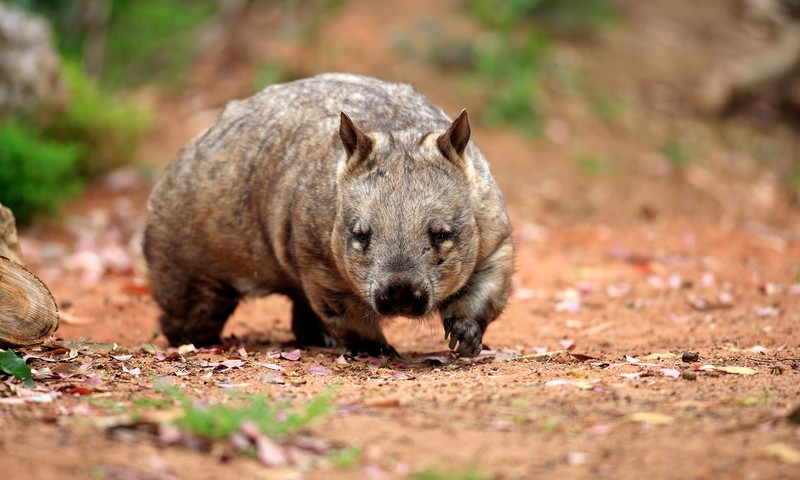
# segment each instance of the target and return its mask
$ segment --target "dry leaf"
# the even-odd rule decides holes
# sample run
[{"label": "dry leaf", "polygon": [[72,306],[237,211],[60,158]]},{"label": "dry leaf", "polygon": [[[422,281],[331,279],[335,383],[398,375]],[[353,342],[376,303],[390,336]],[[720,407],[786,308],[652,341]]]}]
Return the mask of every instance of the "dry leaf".
[{"label": "dry leaf", "polygon": [[670,424],[674,421],[673,417],[655,412],[636,412],[628,415],[627,416],[628,419],[635,422],[644,423],[655,425],[665,425]]},{"label": "dry leaf", "polygon": [[669,352],[663,352],[659,353],[652,353],[645,356],[641,357],[641,360],[650,361],[657,361],[677,358],[676,354]]},{"label": "dry leaf", "polygon": [[763,451],[766,455],[772,458],[788,464],[800,464],[800,451],[782,442],[776,442],[764,446]]},{"label": "dry leaf", "polygon": [[731,366],[724,366],[720,367],[716,367],[716,370],[731,374],[748,375],[755,375],[756,371],[752,369],[747,367]]}]

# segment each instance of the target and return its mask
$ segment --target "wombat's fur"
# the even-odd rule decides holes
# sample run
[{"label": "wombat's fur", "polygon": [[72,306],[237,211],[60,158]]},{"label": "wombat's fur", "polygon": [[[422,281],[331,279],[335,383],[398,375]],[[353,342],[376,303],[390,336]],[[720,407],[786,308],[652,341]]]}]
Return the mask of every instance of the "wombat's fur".
[{"label": "wombat's fur", "polygon": [[454,122],[409,85],[385,83],[372,78],[343,74],[329,74],[269,87],[249,99],[230,102],[213,126],[186,145],[155,186],[149,200],[144,250],[149,266],[153,295],[163,309],[161,328],[172,344],[217,342],[226,320],[242,297],[281,293],[293,300],[292,328],[300,344],[331,346],[344,344],[350,351],[397,356],[382,334],[381,321],[395,316],[426,317],[439,312],[450,347],[467,356],[478,355],[485,327],[501,313],[509,294],[513,251],[503,199],[479,150],[469,142],[470,128],[465,111]]}]

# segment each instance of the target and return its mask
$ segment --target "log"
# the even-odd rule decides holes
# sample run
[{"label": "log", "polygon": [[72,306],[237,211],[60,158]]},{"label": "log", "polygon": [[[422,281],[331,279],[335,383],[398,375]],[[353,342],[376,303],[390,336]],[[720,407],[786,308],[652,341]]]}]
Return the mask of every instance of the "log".
[{"label": "log", "polygon": [[37,277],[20,264],[0,255],[0,347],[10,348],[35,345],[43,342],[58,328],[59,320],[58,312],[55,300],[46,285]]},{"label": "log", "polygon": [[22,264],[22,254],[19,247],[15,221],[11,210],[0,204],[0,255],[8,258],[18,263]]}]

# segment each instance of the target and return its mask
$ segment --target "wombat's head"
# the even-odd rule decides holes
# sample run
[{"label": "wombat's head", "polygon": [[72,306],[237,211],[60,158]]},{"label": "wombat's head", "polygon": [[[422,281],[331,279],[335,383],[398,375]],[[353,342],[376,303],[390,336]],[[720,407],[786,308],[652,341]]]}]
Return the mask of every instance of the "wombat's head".
[{"label": "wombat's head", "polygon": [[471,155],[479,155],[476,149],[468,148],[470,129],[466,111],[462,112],[445,132],[363,132],[342,112],[339,132],[345,151],[337,172],[338,208],[332,234],[332,245],[340,270],[360,296],[381,316],[422,317],[432,313],[448,298],[464,286],[474,270],[478,250],[479,234],[474,213],[475,175]]}]

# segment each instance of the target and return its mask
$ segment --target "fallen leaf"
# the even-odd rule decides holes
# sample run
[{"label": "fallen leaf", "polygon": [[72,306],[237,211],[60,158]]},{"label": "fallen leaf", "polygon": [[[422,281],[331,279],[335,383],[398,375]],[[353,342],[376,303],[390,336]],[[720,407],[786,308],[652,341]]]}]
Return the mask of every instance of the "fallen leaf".
[{"label": "fallen leaf", "polygon": [[613,429],[612,425],[606,424],[598,424],[588,429],[586,432],[587,436],[594,437],[605,436],[611,433]]},{"label": "fallen leaf", "polygon": [[69,325],[84,325],[94,323],[95,319],[80,317],[74,315],[63,311],[58,311],[59,320],[63,323]]},{"label": "fallen leaf", "polygon": [[561,339],[560,338],[559,343],[564,350],[570,351],[574,349],[576,345],[574,341],[570,339]]},{"label": "fallen leaf", "polygon": [[399,399],[395,398],[378,398],[380,399],[375,399],[364,402],[363,406],[369,408],[395,408],[400,407],[401,403]]},{"label": "fallen leaf", "polygon": [[96,388],[104,386],[105,383],[103,379],[100,375],[94,375],[84,380],[83,384],[88,387]]},{"label": "fallen leaf", "polygon": [[661,372],[666,376],[670,378],[676,378],[676,379],[681,377],[681,373],[679,370],[667,368],[663,368],[665,369],[661,369]]},{"label": "fallen leaf", "polygon": [[78,395],[82,396],[91,394],[92,390],[88,388],[80,386],[67,386],[60,389],[64,394],[73,395]]},{"label": "fallen leaf", "polygon": [[587,390],[602,391],[601,387],[594,385],[598,381],[584,380],[573,380],[556,379],[548,381],[544,385],[548,387],[557,386],[571,386],[577,388],[581,390]]},{"label": "fallen leaf", "polygon": [[301,351],[298,349],[296,349],[290,352],[280,352],[280,357],[287,360],[292,361],[299,361],[301,357]]},{"label": "fallen leaf", "polygon": [[123,285],[123,292],[136,295],[145,295],[150,294],[151,290],[149,285],[141,283],[135,282],[128,282]]},{"label": "fallen leaf", "polygon": [[333,375],[334,373],[333,371],[325,367],[317,365],[312,365],[309,369],[309,374],[316,375]]},{"label": "fallen leaf", "polygon": [[125,373],[128,373],[132,375],[139,375],[142,373],[141,372],[140,368],[136,367],[138,368],[129,369],[123,364],[122,368]]},{"label": "fallen leaf", "polygon": [[580,293],[574,289],[568,289],[564,291],[556,294],[557,303],[555,306],[555,311],[561,313],[565,312],[570,313],[576,313],[580,311],[581,307]]},{"label": "fallen leaf", "polygon": [[225,367],[224,371],[236,368],[240,368],[248,363],[244,360],[234,359],[230,359],[220,362],[220,366]]},{"label": "fallen leaf", "polygon": [[124,362],[132,358],[134,356],[132,355],[116,355],[118,356],[112,355],[111,357],[119,361]]},{"label": "fallen leaf", "polygon": [[606,291],[607,295],[612,298],[620,298],[626,296],[630,293],[631,289],[630,285],[626,283],[621,284],[607,286]]},{"label": "fallen leaf", "polygon": [[768,306],[764,307],[755,307],[755,314],[759,317],[763,318],[768,317],[774,317],[779,315],[780,311],[777,307],[773,306]]},{"label": "fallen leaf", "polygon": [[652,353],[645,356],[641,357],[641,360],[649,361],[653,360],[654,361],[658,361],[677,358],[676,354],[669,352],[662,352],[660,353]]},{"label": "fallen leaf", "polygon": [[673,417],[655,412],[634,412],[626,416],[630,421],[655,425],[665,425],[670,424],[674,421]]},{"label": "fallen leaf", "polygon": [[577,360],[577,361],[581,362],[589,360],[597,360],[600,358],[591,356],[584,354],[568,352],[570,356]]},{"label": "fallen leaf", "polygon": [[156,358],[158,361],[173,360],[179,360],[185,363],[185,358],[177,351],[173,351],[168,354],[165,354],[159,351],[156,351]]},{"label": "fallen leaf", "polygon": [[276,364],[255,363],[255,364],[272,370],[278,371],[282,371],[285,369],[281,366]]},{"label": "fallen leaf", "polygon": [[763,452],[769,457],[788,464],[800,464],[800,451],[782,442],[776,442],[763,446]]},{"label": "fallen leaf", "polygon": [[755,375],[756,371],[752,369],[747,367],[731,366],[724,366],[720,367],[716,367],[716,370],[731,374],[748,375]]},{"label": "fallen leaf", "polygon": [[266,374],[259,377],[259,382],[265,384],[277,384],[281,385],[286,383],[280,375]]},{"label": "fallen leaf", "polygon": [[[193,353],[198,351],[196,347],[192,344],[185,344],[180,346],[175,350],[180,354],[185,355],[189,353]],[[216,349],[214,350],[218,350],[220,349]]]},{"label": "fallen leaf", "polygon": [[335,363],[338,365],[343,365],[341,366],[348,365],[348,363],[344,356],[345,355],[340,355],[340,356],[336,358]]}]

